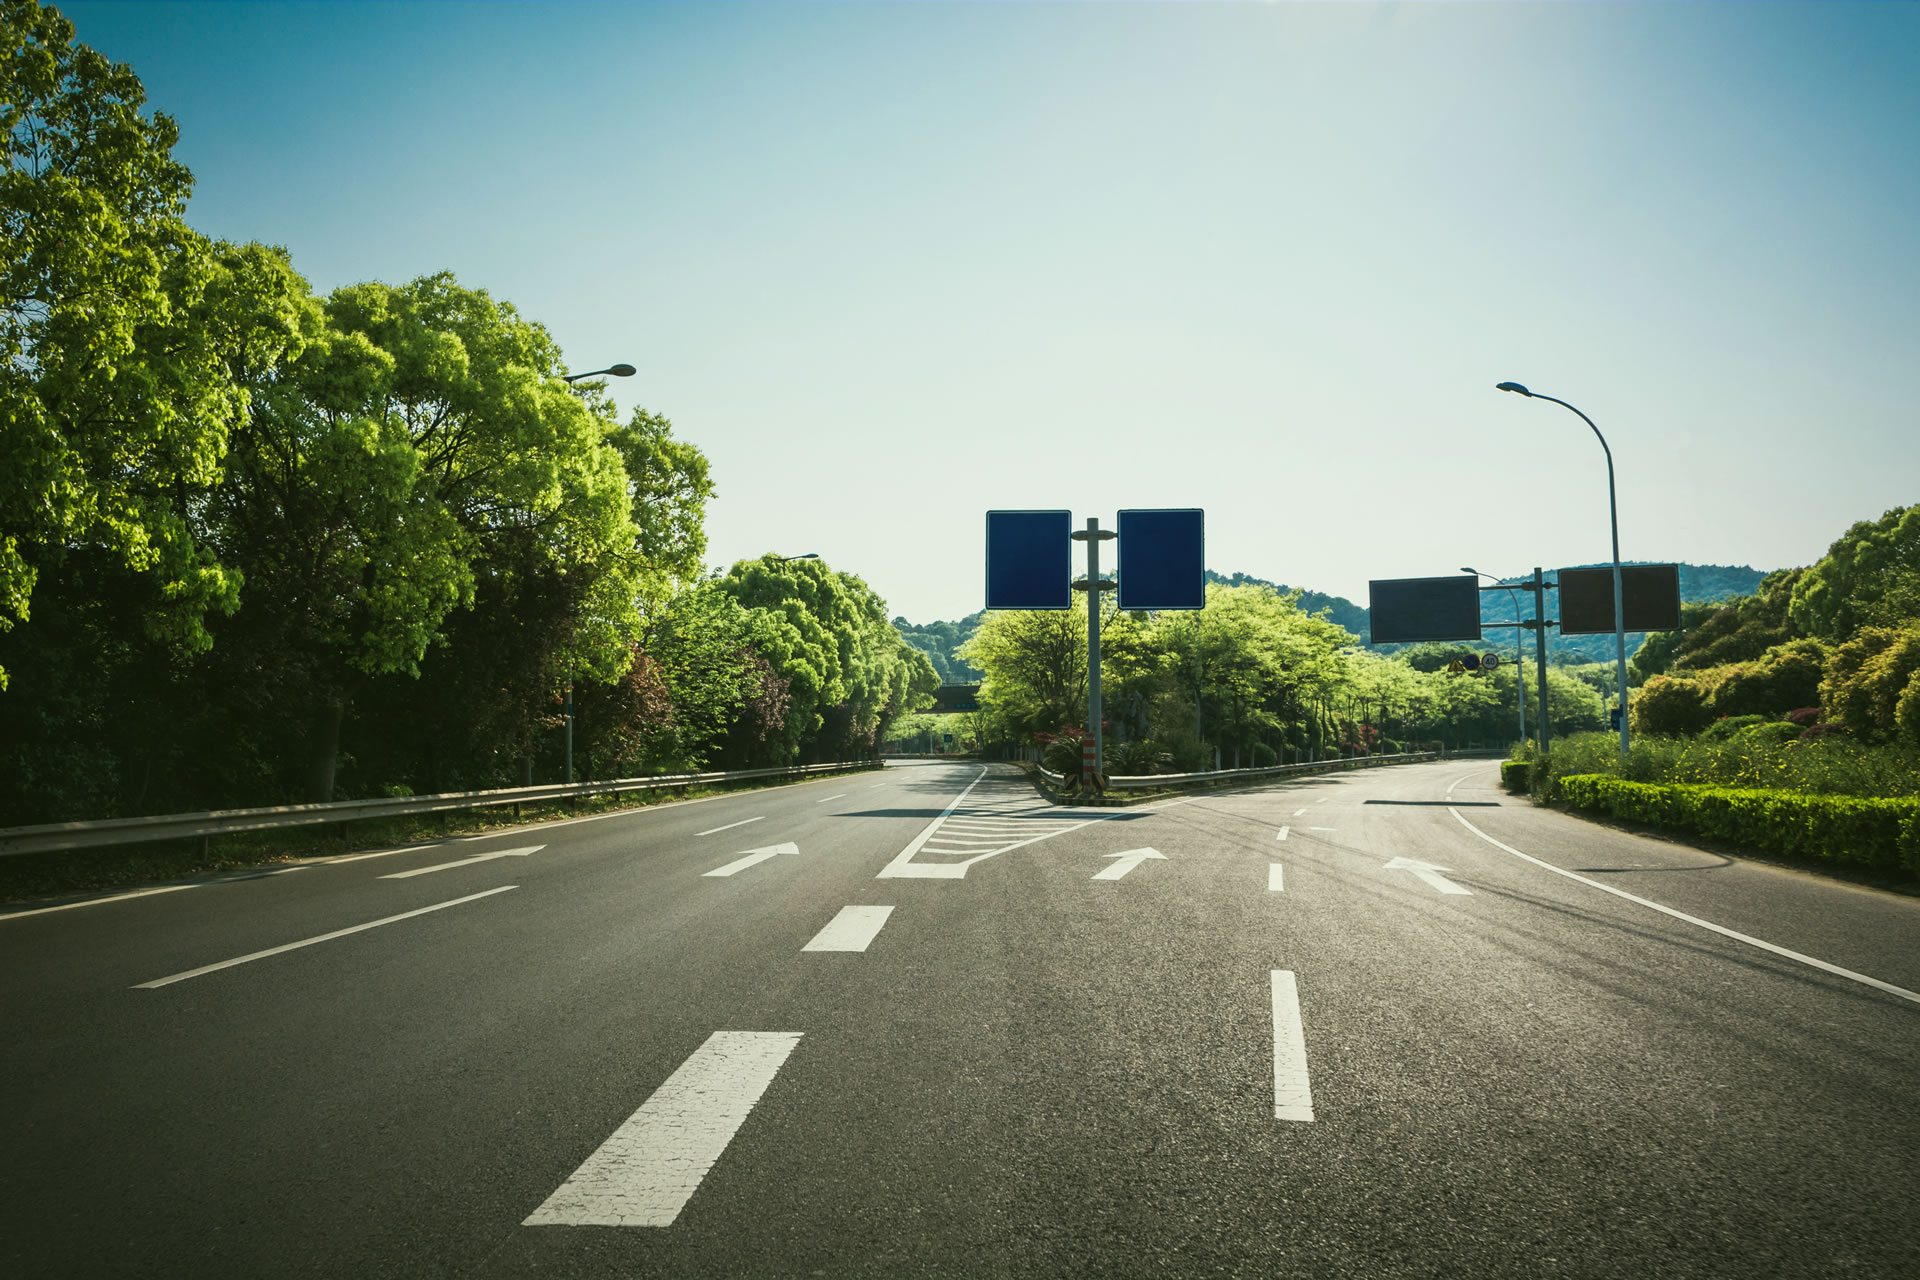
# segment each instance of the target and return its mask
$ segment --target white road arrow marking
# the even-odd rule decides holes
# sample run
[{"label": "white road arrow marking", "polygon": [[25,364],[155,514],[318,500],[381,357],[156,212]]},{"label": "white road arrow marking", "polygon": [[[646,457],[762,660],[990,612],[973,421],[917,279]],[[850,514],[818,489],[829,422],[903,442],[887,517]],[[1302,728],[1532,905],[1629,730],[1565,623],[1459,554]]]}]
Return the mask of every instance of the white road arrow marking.
[{"label": "white road arrow marking", "polygon": [[406,878],[479,863],[499,858],[512,856],[525,857],[546,847],[544,844],[488,852],[456,861],[386,875],[378,878],[389,879]]},{"label": "white road arrow marking", "polygon": [[796,855],[800,852],[797,845],[791,842],[785,842],[777,845],[750,851],[735,861],[705,873],[704,877],[728,877],[781,854]]},{"label": "white road arrow marking", "polygon": [[1436,890],[1444,894],[1465,895],[1471,896],[1471,890],[1447,880],[1439,873],[1450,869],[1415,859],[1396,857],[1384,865],[1384,869],[1409,871]]},{"label": "white road arrow marking", "polygon": [[1119,880],[1145,860],[1153,859],[1166,860],[1166,856],[1155,849],[1148,847],[1107,855],[1105,857],[1118,860],[1092,877],[1096,880]]}]

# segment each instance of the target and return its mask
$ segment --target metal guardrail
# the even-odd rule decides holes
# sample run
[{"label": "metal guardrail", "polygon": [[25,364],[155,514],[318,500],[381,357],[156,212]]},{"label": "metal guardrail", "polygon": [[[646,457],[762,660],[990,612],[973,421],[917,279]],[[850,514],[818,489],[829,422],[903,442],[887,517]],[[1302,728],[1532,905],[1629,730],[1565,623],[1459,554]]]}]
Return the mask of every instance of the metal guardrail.
[{"label": "metal guardrail", "polygon": [[222,834],[481,808],[541,802],[598,795],[780,777],[802,777],[879,768],[874,762],[856,762],[691,774],[658,775],[605,781],[231,810],[0,828],[0,856],[205,837]]},{"label": "metal guardrail", "polygon": [[[1436,751],[1378,756],[1348,757],[1325,761],[1180,774],[1108,776],[1109,790],[1139,790],[1197,782],[1250,780],[1275,776],[1437,760],[1442,757]],[[1038,773],[1051,784],[1057,786],[1064,784],[1064,776],[1039,765]]]}]

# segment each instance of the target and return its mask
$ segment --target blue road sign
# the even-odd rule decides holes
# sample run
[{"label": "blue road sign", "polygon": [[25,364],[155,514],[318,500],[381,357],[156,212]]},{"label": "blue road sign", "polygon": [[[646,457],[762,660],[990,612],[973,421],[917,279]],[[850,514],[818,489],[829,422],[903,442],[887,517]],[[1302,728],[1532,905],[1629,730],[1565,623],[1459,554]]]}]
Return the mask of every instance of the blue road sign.
[{"label": "blue road sign", "polygon": [[1122,609],[1200,610],[1205,604],[1204,513],[1202,509],[1139,509],[1118,511],[1118,606]]},{"label": "blue road sign", "polygon": [[992,511],[986,512],[986,608],[995,609],[1049,610],[1069,608],[1072,602],[1071,539],[1071,513],[1066,510]]}]

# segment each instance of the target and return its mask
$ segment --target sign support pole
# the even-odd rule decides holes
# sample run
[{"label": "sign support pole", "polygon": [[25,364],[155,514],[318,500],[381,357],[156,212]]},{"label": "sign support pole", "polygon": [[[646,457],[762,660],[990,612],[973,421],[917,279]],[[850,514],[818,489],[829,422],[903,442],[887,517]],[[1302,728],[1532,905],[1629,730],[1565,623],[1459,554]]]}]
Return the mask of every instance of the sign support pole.
[{"label": "sign support pole", "polygon": [[1538,751],[1541,758],[1546,758],[1549,748],[1549,732],[1545,597],[1546,586],[1541,567],[1535,566],[1529,585],[1534,595],[1535,607],[1534,628],[1536,632],[1536,652],[1538,704]]},{"label": "sign support pole", "polygon": [[[1087,592],[1088,601],[1088,717],[1095,776],[1105,777],[1102,726],[1102,706],[1100,676],[1100,592],[1118,585],[1100,579],[1099,543],[1116,537],[1114,531],[1101,531],[1097,517],[1088,517],[1085,530],[1072,533],[1073,539],[1087,542],[1087,578],[1073,584],[1074,588]],[[1095,785],[1089,779],[1088,787]]]}]

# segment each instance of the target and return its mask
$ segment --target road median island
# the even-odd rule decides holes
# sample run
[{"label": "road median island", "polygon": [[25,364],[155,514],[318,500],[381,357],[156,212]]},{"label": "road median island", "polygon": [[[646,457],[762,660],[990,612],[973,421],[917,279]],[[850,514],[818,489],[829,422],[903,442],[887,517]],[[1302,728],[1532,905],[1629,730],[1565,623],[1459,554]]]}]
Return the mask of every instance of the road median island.
[{"label": "road median island", "polygon": [[1560,778],[1557,789],[1569,808],[1801,861],[1920,876],[1920,798],[1865,798],[1772,789],[1633,782],[1602,774],[1579,774]]},{"label": "road median island", "polygon": [[1443,758],[1437,753],[1427,752],[1404,755],[1344,758],[1308,764],[1261,767],[1192,774],[1112,778],[1106,791],[1089,794],[1081,790],[1066,788],[1062,777],[1029,760],[1011,762],[1026,775],[1041,796],[1054,803],[1080,806],[1123,807],[1159,802],[1174,796],[1244,786],[1249,784],[1398,764],[1429,762]]}]

